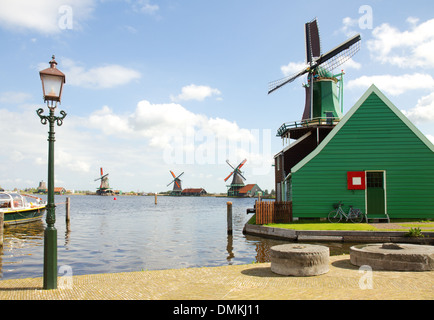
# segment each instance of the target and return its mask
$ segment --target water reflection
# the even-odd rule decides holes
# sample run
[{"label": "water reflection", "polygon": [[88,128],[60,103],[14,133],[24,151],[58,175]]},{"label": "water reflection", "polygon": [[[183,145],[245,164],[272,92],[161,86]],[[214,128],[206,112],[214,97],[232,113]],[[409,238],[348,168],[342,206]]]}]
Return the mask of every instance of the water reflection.
[{"label": "water reflection", "polygon": [[[289,242],[251,236],[242,234],[243,226],[251,216],[246,214],[246,209],[252,207],[255,199],[230,199],[233,203],[233,235],[227,235],[226,204],[228,198],[200,197],[159,197],[157,206],[152,197],[117,196],[117,201],[110,197],[86,196],[70,196],[70,222],[66,223],[64,205],[56,206],[56,228],[58,232],[58,266],[66,265],[71,267],[74,275],[194,267],[207,267],[270,261],[269,254],[271,246]],[[5,279],[43,276],[43,242],[45,223],[42,219],[35,223],[6,227],[5,232],[5,245],[0,254],[0,278]],[[345,243],[327,244],[331,249],[331,255],[346,250]],[[56,196],[56,203],[65,202],[65,196]]]},{"label": "water reflection", "polygon": [[227,258],[228,262],[232,262],[230,261],[234,258],[233,247],[233,235],[229,235],[228,233],[227,238],[227,247],[226,247],[228,254]]},{"label": "water reflection", "polygon": [[39,220],[27,224],[9,225],[4,228],[4,239],[3,248],[0,247],[0,278],[3,278],[4,273],[18,270],[25,260],[34,255],[37,257],[41,256],[41,247],[44,234],[45,224]]},{"label": "water reflection", "polygon": [[67,251],[70,243],[70,236],[71,230],[70,225],[70,221],[66,221],[66,228],[64,234],[64,246]]}]

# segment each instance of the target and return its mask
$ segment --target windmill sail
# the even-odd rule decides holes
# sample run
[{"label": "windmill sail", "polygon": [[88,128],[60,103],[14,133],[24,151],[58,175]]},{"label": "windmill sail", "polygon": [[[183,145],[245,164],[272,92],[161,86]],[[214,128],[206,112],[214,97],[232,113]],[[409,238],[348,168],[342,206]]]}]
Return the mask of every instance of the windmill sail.
[{"label": "windmill sail", "polygon": [[333,75],[332,70],[349,60],[353,55],[359,51],[360,47],[361,38],[360,34],[355,35],[338,46],[324,54],[321,54],[321,48],[320,35],[317,20],[315,19],[305,24],[306,65],[303,69],[293,75],[274,81],[269,83],[268,94],[269,94],[300,77],[307,74],[308,82],[305,86],[305,105],[303,113],[302,120],[325,117],[330,118],[339,118],[342,116],[336,92],[338,79]]},{"label": "windmill sail", "polygon": [[174,171],[170,171],[170,172],[174,179],[166,186],[172,185],[170,184],[174,183],[173,190],[172,192],[181,192],[182,190],[181,184],[181,180],[182,179],[178,178],[184,174],[184,172],[177,176],[172,172]]},{"label": "windmill sail", "polygon": [[101,176],[93,181],[101,180],[100,186],[97,190],[97,194],[101,195],[105,195],[113,193],[112,192],[112,191],[109,184],[109,180],[108,178],[109,174],[108,173],[104,174],[103,172],[103,168],[101,166],[100,171]]},{"label": "windmill sail", "polygon": [[241,173],[240,168],[246,163],[247,159],[245,159],[235,168],[230,164],[228,160],[225,161],[229,164],[228,165],[234,170],[223,180],[226,181],[233,175],[234,175],[232,182],[232,186],[234,184],[244,184],[243,179],[246,180],[242,174]]},{"label": "windmill sail", "polygon": [[325,54],[320,56],[315,62],[315,67],[321,65],[325,70],[331,71],[344,63],[357,53],[360,49],[360,44],[361,38],[360,34],[357,34],[340,45]]},{"label": "windmill sail", "polygon": [[269,83],[269,89],[268,94],[293,81],[299,77],[309,72],[314,73],[316,68],[320,66],[326,70],[331,71],[351,58],[356,53],[359,51],[361,38],[360,33],[354,36],[333,49],[322,55],[320,55],[321,47],[319,37],[319,32],[317,22],[318,21],[314,20],[311,22],[306,24],[305,28],[306,36],[306,54],[308,66],[293,75],[286,77],[280,79]]},{"label": "windmill sail", "polygon": [[318,24],[316,19],[314,19],[314,20],[310,22],[305,24],[306,49],[306,60],[308,64],[312,63],[313,62],[313,58],[318,57],[321,55],[321,46],[320,41]]},{"label": "windmill sail", "polygon": [[306,92],[305,99],[305,106],[302,118],[303,120],[306,119],[310,119],[312,118],[311,114],[312,104],[312,95],[311,88],[313,88],[309,85],[310,86],[305,86],[305,94]]},{"label": "windmill sail", "polygon": [[228,196],[238,196],[238,192],[244,185],[244,181],[242,180],[246,180],[244,176],[242,174],[240,169],[242,168],[245,163],[246,163],[247,159],[244,159],[239,165],[235,167],[231,165],[229,161],[227,160],[226,159],[227,164],[234,170],[223,180],[227,181],[232,175],[233,177],[231,184],[226,187],[230,188],[228,190]]}]

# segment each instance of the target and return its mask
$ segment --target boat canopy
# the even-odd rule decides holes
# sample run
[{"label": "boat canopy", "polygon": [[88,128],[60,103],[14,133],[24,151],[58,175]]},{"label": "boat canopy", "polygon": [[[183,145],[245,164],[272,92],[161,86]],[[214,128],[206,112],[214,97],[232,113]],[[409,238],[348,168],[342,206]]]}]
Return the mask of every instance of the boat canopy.
[{"label": "boat canopy", "polygon": [[27,202],[25,198],[21,195],[17,193],[0,193],[0,208],[21,208],[25,206]]}]

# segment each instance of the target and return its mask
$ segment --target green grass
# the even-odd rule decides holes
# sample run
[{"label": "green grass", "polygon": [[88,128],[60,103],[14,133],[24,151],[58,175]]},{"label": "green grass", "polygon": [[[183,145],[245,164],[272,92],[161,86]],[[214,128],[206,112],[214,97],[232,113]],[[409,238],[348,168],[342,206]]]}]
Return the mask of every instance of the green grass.
[{"label": "green grass", "polygon": [[[350,231],[407,231],[411,228],[417,228],[421,227],[422,232],[427,232],[434,231],[434,222],[429,220],[413,219],[391,219],[391,222],[403,228],[395,229],[380,229],[366,223],[353,223],[349,222],[339,223],[330,223],[326,220],[314,219],[308,220],[300,220],[285,224],[267,224],[263,226],[297,230],[327,230]],[[247,223],[251,224],[256,224],[256,215],[254,214]]]},{"label": "green grass", "polygon": [[410,228],[421,228],[423,232],[424,231],[430,231],[430,232],[434,231],[434,222],[426,221],[422,221],[419,223],[399,223],[400,226]]},{"label": "green grass", "polygon": [[357,231],[378,231],[379,229],[365,223],[338,223],[318,222],[314,223],[308,222],[310,223],[304,222],[295,222],[297,223],[281,224],[267,224],[264,226],[279,228],[298,230],[334,230]]}]

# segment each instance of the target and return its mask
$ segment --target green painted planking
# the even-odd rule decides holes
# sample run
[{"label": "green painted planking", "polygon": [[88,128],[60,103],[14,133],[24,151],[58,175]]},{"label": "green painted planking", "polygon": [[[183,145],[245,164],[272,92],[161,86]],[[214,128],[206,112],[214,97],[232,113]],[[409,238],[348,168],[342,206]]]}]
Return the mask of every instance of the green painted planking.
[{"label": "green painted planking", "polygon": [[434,191],[434,153],[415,133],[412,129],[398,117],[382,99],[373,92],[354,113],[319,153],[292,174],[293,190],[293,206],[294,216],[305,217],[324,217],[332,208],[332,203],[342,200],[348,205],[353,205],[365,211],[365,190],[347,190],[346,171],[386,170],[386,191],[387,211],[391,217],[409,217],[434,218],[434,199],[432,195]]}]

